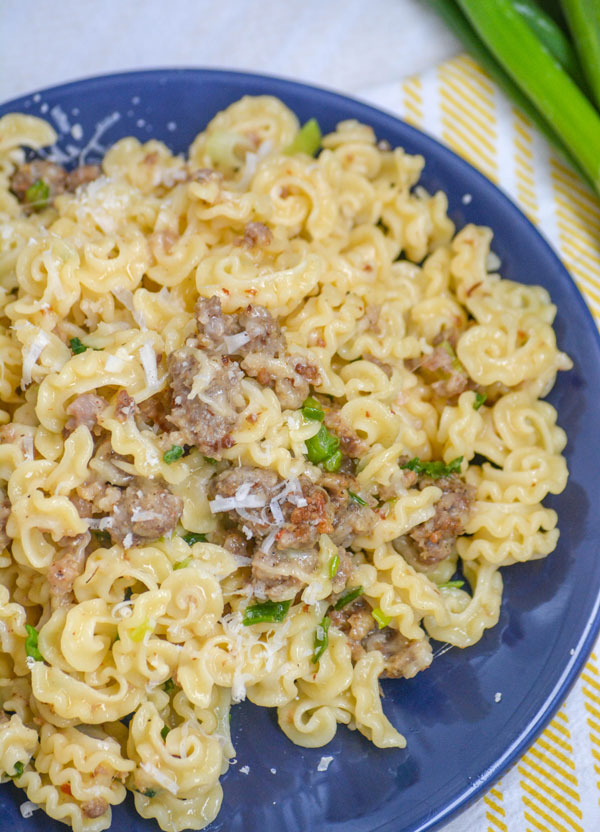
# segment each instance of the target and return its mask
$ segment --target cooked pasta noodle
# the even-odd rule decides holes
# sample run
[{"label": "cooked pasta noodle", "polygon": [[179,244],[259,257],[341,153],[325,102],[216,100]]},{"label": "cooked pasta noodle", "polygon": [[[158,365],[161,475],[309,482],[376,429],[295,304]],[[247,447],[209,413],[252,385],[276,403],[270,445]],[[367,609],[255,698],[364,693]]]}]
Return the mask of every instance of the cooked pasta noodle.
[{"label": "cooked pasta noodle", "polygon": [[[498,622],[502,593],[501,567],[546,556],[558,543],[557,516],[541,502],[566,487],[565,435],[544,396],[571,361],[557,349],[552,323],[556,311],[545,289],[513,283],[489,271],[492,231],[470,225],[455,233],[444,196],[416,186],[425,160],[378,142],[370,127],[348,120],[326,135],[315,158],[295,115],[275,97],[245,97],[217,115],[193,143],[187,160],[156,140],[123,139],[107,151],[100,168],[85,166],[68,173],[47,159],[56,135],[45,121],[16,113],[0,119],[0,705],[0,770],[51,816],[82,832],[109,828],[112,808],[133,790],[137,811],[166,830],[201,829],[217,815],[222,799],[220,780],[234,754],[229,734],[229,708],[244,699],[278,710],[279,725],[292,742],[309,748],[327,744],[341,722],[383,749],[407,744],[382,711],[378,678],[411,678],[433,661],[430,638],[467,648]],[[42,157],[26,163],[23,147],[38,151]]]}]

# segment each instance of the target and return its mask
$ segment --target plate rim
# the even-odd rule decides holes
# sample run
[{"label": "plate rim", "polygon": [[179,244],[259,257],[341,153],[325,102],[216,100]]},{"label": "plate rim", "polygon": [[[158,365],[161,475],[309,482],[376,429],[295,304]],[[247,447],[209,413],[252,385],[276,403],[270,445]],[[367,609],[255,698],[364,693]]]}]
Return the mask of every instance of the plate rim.
[{"label": "plate rim", "polygon": [[[434,136],[412,125],[391,111],[329,87],[297,80],[286,76],[217,67],[189,66],[166,66],[95,74],[36,89],[0,103],[0,117],[37,95],[70,93],[90,86],[135,83],[135,79],[152,80],[161,85],[161,77],[184,76],[188,74],[205,83],[212,83],[250,80],[268,85],[270,90],[261,94],[278,96],[282,92],[293,90],[319,96],[321,102],[328,99],[343,103],[362,114],[354,116],[367,124],[370,112],[380,121],[382,116],[389,121],[391,127],[398,124],[424,148],[419,151],[426,159],[430,148],[445,167],[449,163],[468,172],[469,176],[474,176],[483,192],[491,191],[500,202],[503,210],[518,214],[519,221],[527,226],[529,233],[533,233],[554,262],[561,279],[569,289],[570,300],[578,305],[595,341],[600,356],[600,329],[577,284],[556,250],[539,227],[533,224],[518,204],[497,184],[493,182],[475,166]],[[521,732],[508,746],[502,755],[477,778],[460,791],[457,797],[421,823],[415,824],[405,832],[432,832],[455,818],[492,786],[513,763],[534,743],[564,702],[588,659],[600,630],[600,595],[599,591],[570,660],[563,668],[552,689]],[[370,828],[368,832],[393,832],[397,816]],[[28,111],[27,115],[39,115]]]}]

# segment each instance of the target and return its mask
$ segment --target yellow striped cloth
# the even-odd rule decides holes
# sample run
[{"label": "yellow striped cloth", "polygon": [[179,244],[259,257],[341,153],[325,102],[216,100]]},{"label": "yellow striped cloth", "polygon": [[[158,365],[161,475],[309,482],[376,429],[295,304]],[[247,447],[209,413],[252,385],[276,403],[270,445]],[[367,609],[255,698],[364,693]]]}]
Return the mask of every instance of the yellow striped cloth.
[{"label": "yellow striped cloth", "polygon": [[[511,197],[551,243],[577,282],[598,323],[600,319],[600,202],[572,170],[550,148],[525,115],[512,105],[474,60],[463,54],[422,75],[361,91],[362,99],[389,111],[437,138],[480,170]],[[508,773],[466,812],[445,827],[441,832],[600,832],[600,662],[600,643],[561,709],[537,741]]]}]

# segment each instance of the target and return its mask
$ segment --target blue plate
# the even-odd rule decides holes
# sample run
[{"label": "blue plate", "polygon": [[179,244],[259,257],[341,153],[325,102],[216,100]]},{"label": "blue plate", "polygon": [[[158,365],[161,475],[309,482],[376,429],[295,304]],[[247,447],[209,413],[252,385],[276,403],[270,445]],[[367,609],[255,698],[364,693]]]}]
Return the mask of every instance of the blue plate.
[{"label": "blue plate", "polygon": [[[378,136],[427,158],[422,182],[428,190],[442,189],[449,195],[450,215],[459,228],[468,222],[489,225],[495,232],[494,249],[501,258],[503,277],[546,286],[558,308],[556,327],[559,345],[574,358],[574,370],[561,374],[550,398],[568,435],[567,457],[571,475],[565,493],[546,502],[558,511],[561,536],[557,550],[549,558],[503,570],[505,592],[499,624],[469,650],[453,649],[437,658],[431,668],[411,681],[384,681],[384,711],[409,740],[407,750],[377,750],[357,733],[340,727],[336,739],[325,749],[306,750],[294,746],[276,727],[275,712],[245,703],[233,709],[232,725],[238,760],[223,779],[224,804],[210,831],[253,832],[276,828],[292,832],[424,832],[444,822],[486,788],[525,750],[558,708],[589,653],[599,627],[600,541],[598,422],[600,387],[600,342],[593,320],[571,278],[541,236],[508,198],[468,164],[430,138],[389,115],[340,95],[283,80],[247,74],[195,69],[127,73],[71,83],[10,102],[0,108],[0,115],[13,110],[51,116],[66,129],[65,117],[84,132],[77,141],[65,133],[60,146],[86,146],[104,119],[105,130],[99,141],[104,147],[127,135],[162,138],[175,152],[183,151],[214,114],[244,94],[278,95],[304,121],[315,115],[326,133],[342,119],[355,118],[373,126]],[[17,808],[24,795],[8,785],[0,789],[0,814],[4,828],[20,832],[65,830],[39,812],[23,821]],[[158,830],[157,826],[136,816],[130,800],[114,810],[113,829]],[[316,771],[323,754],[334,758],[327,772]],[[468,206],[460,201],[465,192],[473,196]],[[91,144],[89,161],[99,154]]]}]

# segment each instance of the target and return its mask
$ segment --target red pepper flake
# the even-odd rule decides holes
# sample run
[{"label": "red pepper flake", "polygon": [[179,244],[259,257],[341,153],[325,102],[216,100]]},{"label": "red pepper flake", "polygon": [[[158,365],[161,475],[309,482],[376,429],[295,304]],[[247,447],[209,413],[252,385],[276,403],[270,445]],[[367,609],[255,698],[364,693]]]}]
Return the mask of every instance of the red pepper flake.
[{"label": "red pepper flake", "polygon": [[65,794],[71,796],[72,796],[72,793],[71,788],[69,783],[65,783],[60,786],[60,790]]}]

